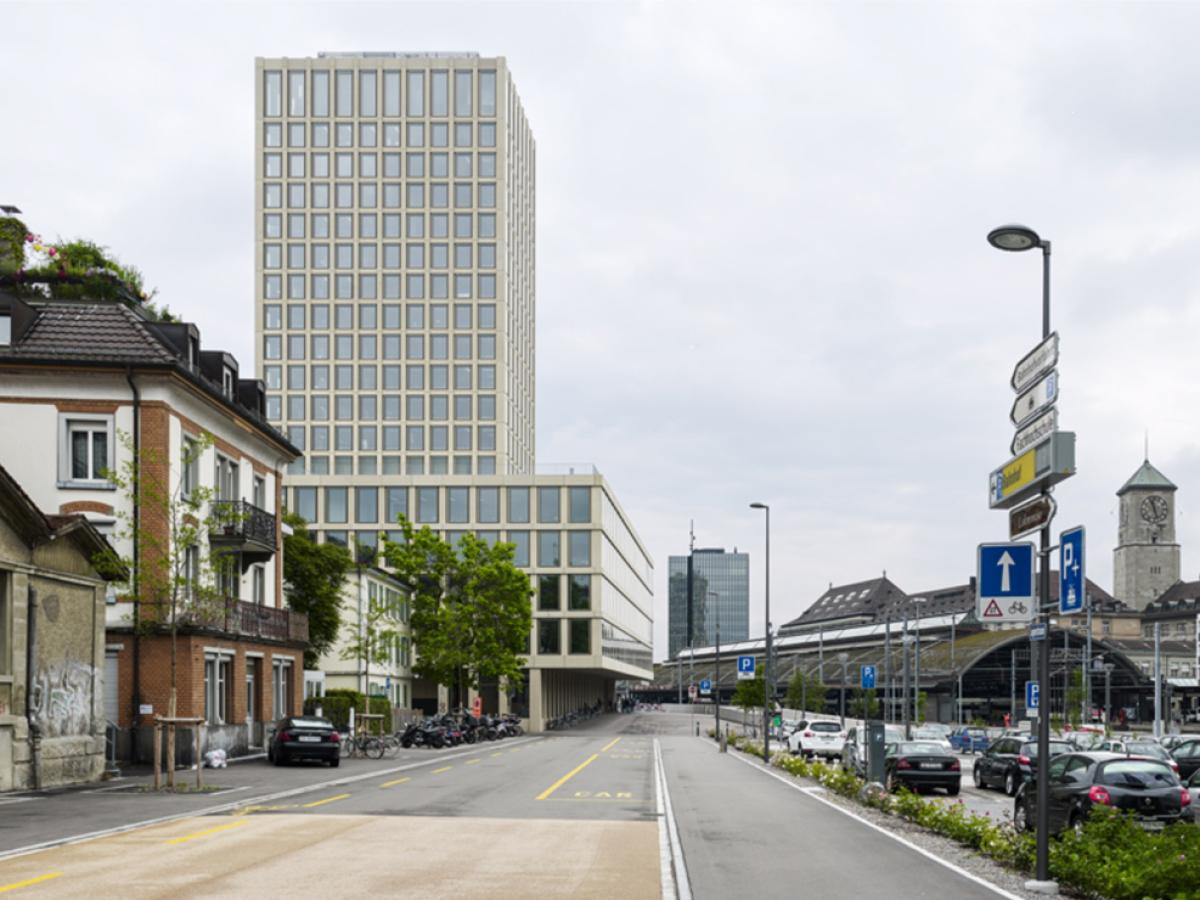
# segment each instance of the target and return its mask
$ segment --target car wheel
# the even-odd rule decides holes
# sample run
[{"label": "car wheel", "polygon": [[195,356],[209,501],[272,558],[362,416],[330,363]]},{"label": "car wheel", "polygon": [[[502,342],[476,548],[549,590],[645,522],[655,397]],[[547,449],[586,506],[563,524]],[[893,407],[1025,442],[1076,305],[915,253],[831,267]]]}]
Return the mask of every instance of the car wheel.
[{"label": "car wheel", "polygon": [[957,796],[960,792],[960,785],[952,785],[947,788],[947,792],[949,796]]},{"label": "car wheel", "polygon": [[1032,832],[1034,829],[1034,824],[1031,818],[1030,811],[1026,802],[1023,797],[1017,799],[1014,804],[1013,821],[1014,828],[1016,832],[1021,833]]},{"label": "car wheel", "polygon": [[986,787],[983,778],[980,766],[977,763],[973,768],[973,781],[976,788],[982,790]]},{"label": "car wheel", "polygon": [[1011,796],[1015,796],[1018,787],[1015,775],[1011,770],[1005,775],[1004,788],[1006,795]]},{"label": "car wheel", "polygon": [[273,761],[274,765],[279,766],[283,766],[286,762],[286,758],[280,753],[274,754]]},{"label": "car wheel", "polygon": [[1071,814],[1068,820],[1068,827],[1077,837],[1082,835],[1085,818],[1081,811],[1075,809]]},{"label": "car wheel", "polygon": [[330,767],[340,767],[340,757],[334,757],[329,762]]}]

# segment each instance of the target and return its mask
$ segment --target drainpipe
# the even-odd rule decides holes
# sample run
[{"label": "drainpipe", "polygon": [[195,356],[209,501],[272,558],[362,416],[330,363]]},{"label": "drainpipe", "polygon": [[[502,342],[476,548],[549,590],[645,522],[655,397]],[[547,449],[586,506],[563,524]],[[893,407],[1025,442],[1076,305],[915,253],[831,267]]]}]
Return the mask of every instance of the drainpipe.
[{"label": "drainpipe", "polygon": [[40,768],[40,751],[41,731],[40,724],[35,720],[33,700],[36,659],[37,615],[39,606],[37,590],[29,585],[27,599],[26,673],[25,697],[26,703],[25,711],[29,732],[29,739],[31,751],[32,790],[41,790]]},{"label": "drainpipe", "polygon": [[135,467],[135,477],[132,501],[133,529],[132,533],[133,549],[132,556],[133,566],[131,587],[134,598],[133,617],[133,688],[131,694],[130,758],[137,759],[137,734],[141,703],[140,684],[140,606],[138,594],[140,571],[140,543],[139,539],[140,519],[140,392],[133,378],[132,366],[126,369],[126,378],[133,396],[132,412],[133,416],[132,436]]}]

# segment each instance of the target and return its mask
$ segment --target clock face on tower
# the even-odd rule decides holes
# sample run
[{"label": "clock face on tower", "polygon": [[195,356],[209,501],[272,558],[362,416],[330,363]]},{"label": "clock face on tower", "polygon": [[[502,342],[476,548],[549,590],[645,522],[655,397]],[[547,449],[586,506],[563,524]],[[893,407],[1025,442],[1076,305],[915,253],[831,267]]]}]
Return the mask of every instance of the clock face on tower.
[{"label": "clock face on tower", "polygon": [[1167,520],[1169,515],[1169,508],[1167,500],[1159,495],[1152,495],[1143,499],[1139,507],[1140,515],[1146,522],[1162,526]]}]

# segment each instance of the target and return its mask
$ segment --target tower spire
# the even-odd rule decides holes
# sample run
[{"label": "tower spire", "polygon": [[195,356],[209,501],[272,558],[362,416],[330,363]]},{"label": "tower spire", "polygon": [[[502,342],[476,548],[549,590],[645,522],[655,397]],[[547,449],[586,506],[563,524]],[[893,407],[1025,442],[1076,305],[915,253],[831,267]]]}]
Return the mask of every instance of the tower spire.
[{"label": "tower spire", "polygon": [[1148,427],[1144,434],[1144,461],[1148,462],[1148,458],[1149,452],[1148,453],[1149,444]]}]

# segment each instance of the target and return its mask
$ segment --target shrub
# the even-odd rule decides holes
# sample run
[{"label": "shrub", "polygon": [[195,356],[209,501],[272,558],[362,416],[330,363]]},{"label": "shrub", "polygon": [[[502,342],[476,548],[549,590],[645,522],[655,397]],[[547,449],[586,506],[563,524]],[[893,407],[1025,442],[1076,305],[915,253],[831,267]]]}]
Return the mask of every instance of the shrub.
[{"label": "shrub", "polygon": [[[317,705],[322,707],[324,717],[328,719],[341,731],[347,730],[349,725],[349,711],[352,706],[358,713],[362,711],[364,704],[364,695],[360,692],[347,689],[331,689],[322,697],[312,697],[305,700],[304,707],[305,714],[311,715],[315,713]],[[370,700],[369,712],[383,715],[382,726],[385,734],[392,731],[391,703],[386,698],[374,697]]]}]

